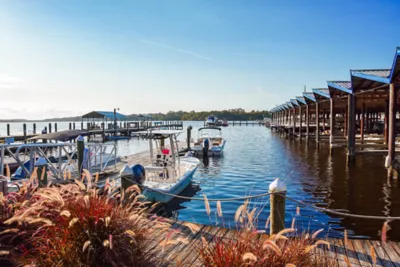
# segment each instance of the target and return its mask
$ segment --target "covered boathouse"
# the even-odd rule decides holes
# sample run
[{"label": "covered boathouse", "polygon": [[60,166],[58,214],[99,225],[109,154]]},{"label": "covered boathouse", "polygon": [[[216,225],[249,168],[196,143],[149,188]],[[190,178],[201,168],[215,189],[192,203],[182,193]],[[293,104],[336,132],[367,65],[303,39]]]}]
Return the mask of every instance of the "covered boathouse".
[{"label": "covered boathouse", "polygon": [[318,144],[322,142],[329,142],[331,151],[335,147],[347,147],[347,154],[348,162],[354,161],[357,154],[366,153],[386,155],[385,165],[390,176],[398,175],[400,163],[395,154],[400,152],[400,120],[399,116],[400,104],[400,47],[397,46],[390,69],[382,69],[350,70],[350,79],[346,81],[327,81],[327,87],[314,89],[277,106],[270,111],[272,115],[272,124],[271,129],[277,132],[297,138],[304,138],[308,141],[312,139]]}]

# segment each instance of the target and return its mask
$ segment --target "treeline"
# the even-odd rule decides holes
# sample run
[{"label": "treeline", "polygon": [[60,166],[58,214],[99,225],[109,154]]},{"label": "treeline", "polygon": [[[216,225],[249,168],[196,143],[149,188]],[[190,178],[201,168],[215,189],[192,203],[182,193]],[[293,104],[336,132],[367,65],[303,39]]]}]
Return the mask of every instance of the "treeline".
[{"label": "treeline", "polygon": [[247,112],[243,109],[229,109],[231,110],[213,111],[199,111],[201,112],[192,111],[188,112],[184,111],[170,111],[165,114],[161,113],[149,114],[153,120],[165,121],[166,120],[174,120],[197,121],[202,121],[206,119],[210,115],[215,115],[219,119],[225,119],[229,121],[244,121],[248,120],[252,121],[257,120],[261,120],[265,117],[270,117],[270,113],[265,110],[259,111],[254,110]]}]

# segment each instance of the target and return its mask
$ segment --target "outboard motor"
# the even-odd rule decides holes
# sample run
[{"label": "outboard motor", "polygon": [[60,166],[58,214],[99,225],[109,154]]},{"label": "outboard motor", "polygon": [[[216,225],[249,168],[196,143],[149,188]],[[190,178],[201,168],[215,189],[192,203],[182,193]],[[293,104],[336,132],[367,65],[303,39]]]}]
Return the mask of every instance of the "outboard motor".
[{"label": "outboard motor", "polygon": [[137,164],[132,167],[133,175],[133,179],[136,184],[141,185],[144,183],[145,179],[145,170],[143,166],[139,164]]},{"label": "outboard motor", "polygon": [[207,156],[208,154],[208,152],[210,144],[210,141],[207,137],[205,140],[204,138],[203,145],[203,156]]}]

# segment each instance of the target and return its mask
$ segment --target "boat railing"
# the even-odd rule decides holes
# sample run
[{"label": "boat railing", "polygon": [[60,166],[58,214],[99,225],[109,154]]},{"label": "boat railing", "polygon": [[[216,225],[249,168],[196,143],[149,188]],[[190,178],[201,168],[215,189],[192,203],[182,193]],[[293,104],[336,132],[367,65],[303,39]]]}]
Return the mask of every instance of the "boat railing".
[{"label": "boat railing", "polygon": [[[33,172],[36,160],[40,157],[43,157],[48,163],[48,169],[52,176],[58,179],[62,179],[66,171],[68,166],[73,165],[77,171],[78,169],[77,162],[75,159],[77,155],[77,147],[76,143],[36,143],[32,144],[4,144],[0,145],[0,175],[5,175],[5,167],[8,163],[6,161],[6,154],[10,157],[8,158],[15,160],[16,165],[21,168],[27,175],[28,178]],[[115,142],[111,144],[93,143],[85,143],[89,151],[88,155],[89,157],[87,166],[90,172],[95,171],[95,170],[101,172],[113,165],[116,167],[117,151]],[[91,165],[97,166],[97,157],[95,157],[95,164],[91,164],[91,155],[95,155],[99,153],[100,168],[93,169]],[[29,156],[29,167],[25,166],[26,160],[22,161],[20,158],[21,153],[23,155]],[[106,148],[110,148],[110,152],[105,154]],[[111,165],[110,161],[113,159],[115,160]],[[51,156],[53,160],[49,160]]]}]

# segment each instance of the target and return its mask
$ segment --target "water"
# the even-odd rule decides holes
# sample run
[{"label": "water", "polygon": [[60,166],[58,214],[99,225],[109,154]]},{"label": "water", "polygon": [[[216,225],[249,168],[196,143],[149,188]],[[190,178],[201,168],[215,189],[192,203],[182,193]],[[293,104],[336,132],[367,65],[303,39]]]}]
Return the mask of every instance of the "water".
[{"label": "water", "polygon": [[[322,144],[318,150],[313,141],[308,145],[298,140],[289,140],[278,136],[267,128],[258,126],[230,126],[223,129],[223,135],[227,140],[224,157],[218,158],[211,158],[200,166],[194,177],[193,184],[182,193],[188,196],[201,197],[205,194],[210,198],[224,198],[239,197],[267,192],[269,184],[278,177],[284,180],[287,186],[289,197],[322,207],[347,210],[351,213],[370,215],[391,216],[400,216],[400,191],[398,181],[386,179],[386,170],[383,166],[384,156],[358,156],[354,166],[347,167],[345,151],[337,148],[331,157],[327,145]],[[344,218],[333,216],[307,208],[300,207],[300,215],[296,215],[297,204],[286,201],[285,227],[290,227],[294,217],[296,227],[302,231],[312,231],[324,229],[323,235],[334,237],[343,237],[344,228],[348,230],[349,236],[360,238],[378,238],[384,222],[365,219]],[[222,202],[223,220],[217,219],[215,203],[210,203],[212,211],[210,218],[206,213],[203,201],[187,201],[175,200],[167,206],[167,210],[179,219],[205,224],[217,224],[235,228],[234,216],[237,209],[244,201]],[[148,141],[133,139],[118,141],[118,155],[123,156],[148,150]],[[259,213],[258,228],[263,230],[269,213],[269,197],[251,201],[250,208],[256,207]],[[400,222],[390,222],[392,229],[388,233],[389,239],[400,241]],[[189,124],[193,126],[192,137],[197,137],[197,128],[202,127],[202,122],[184,122],[185,129]],[[68,129],[69,122],[57,124],[59,130]],[[22,130],[22,123],[14,123],[11,132],[15,133],[14,128]],[[5,133],[6,125],[0,123],[0,136]],[[47,123],[37,123],[37,130],[40,131]],[[186,131],[178,138],[183,142],[186,137]],[[28,129],[32,128],[31,123],[27,123]]]}]

